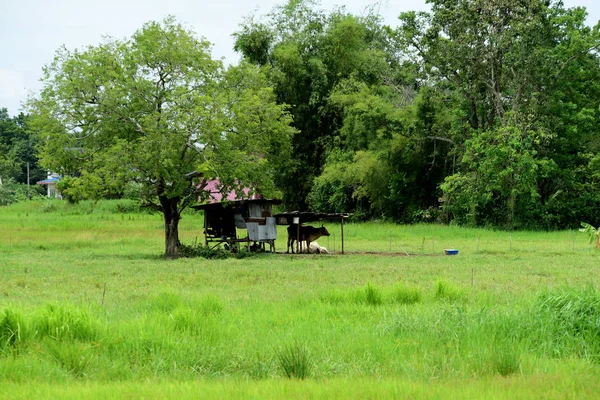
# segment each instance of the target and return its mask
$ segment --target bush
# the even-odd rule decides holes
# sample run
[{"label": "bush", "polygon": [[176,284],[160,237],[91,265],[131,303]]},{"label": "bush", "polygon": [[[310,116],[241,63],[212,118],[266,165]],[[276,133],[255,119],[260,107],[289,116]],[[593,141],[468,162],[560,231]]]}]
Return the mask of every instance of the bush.
[{"label": "bush", "polygon": [[193,258],[200,257],[208,259],[225,259],[231,257],[232,255],[230,252],[219,247],[213,247],[213,248],[199,244],[197,245],[191,245],[179,244],[179,256],[187,258]]},{"label": "bush", "polygon": [[[27,185],[23,184],[16,183],[13,179],[10,179],[2,185],[0,185],[0,206],[4,206],[12,204],[18,202],[27,200]],[[37,184],[30,187],[32,196],[39,195]]]},{"label": "bush", "polygon": [[191,245],[179,244],[179,253],[180,257],[190,258],[201,257],[208,259],[221,259],[234,258],[241,259],[257,255],[259,253],[249,251],[243,246],[239,248],[235,248],[230,251],[220,247],[210,247],[199,244],[195,245]]}]

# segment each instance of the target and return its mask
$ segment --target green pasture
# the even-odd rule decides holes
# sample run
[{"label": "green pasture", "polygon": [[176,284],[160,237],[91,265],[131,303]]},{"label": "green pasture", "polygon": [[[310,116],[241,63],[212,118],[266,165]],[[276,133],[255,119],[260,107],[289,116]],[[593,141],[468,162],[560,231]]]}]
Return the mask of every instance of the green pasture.
[{"label": "green pasture", "polygon": [[[402,226],[376,222],[344,225],[346,255],[341,255],[341,225],[325,224],[333,235],[318,242],[336,253],[327,255],[263,254],[249,258],[217,260],[193,259],[165,260],[161,216],[137,212],[131,202],[107,201],[73,206],[60,202],[30,202],[0,209],[0,398],[142,397],[147,398],[181,397],[312,398],[595,398],[600,388],[600,277],[597,252],[581,232],[508,232],[430,225]],[[189,213],[181,220],[180,239],[189,244],[202,241],[202,215]],[[285,250],[285,227],[279,231],[278,251]],[[444,256],[445,248],[459,249],[459,256]]]}]

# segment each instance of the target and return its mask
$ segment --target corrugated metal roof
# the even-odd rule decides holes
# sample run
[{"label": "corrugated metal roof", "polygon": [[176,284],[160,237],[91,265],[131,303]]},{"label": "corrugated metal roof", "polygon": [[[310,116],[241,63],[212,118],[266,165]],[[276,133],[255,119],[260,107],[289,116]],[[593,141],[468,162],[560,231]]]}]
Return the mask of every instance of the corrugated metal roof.
[{"label": "corrugated metal roof", "polygon": [[50,178],[41,181],[35,182],[38,184],[44,185],[45,184],[54,184],[58,182],[60,180],[57,178]]}]

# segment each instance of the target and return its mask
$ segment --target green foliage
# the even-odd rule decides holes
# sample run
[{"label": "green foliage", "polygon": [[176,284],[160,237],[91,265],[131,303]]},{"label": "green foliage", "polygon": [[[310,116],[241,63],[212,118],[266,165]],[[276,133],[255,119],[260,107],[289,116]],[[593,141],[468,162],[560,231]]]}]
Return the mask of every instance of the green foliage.
[{"label": "green foliage", "polygon": [[511,228],[532,226],[541,227],[573,226],[572,216],[593,215],[591,198],[577,202],[570,193],[583,194],[592,187],[591,175],[584,159],[578,153],[583,149],[596,153],[598,148],[593,132],[597,129],[598,85],[587,86],[591,76],[600,76],[595,49],[600,42],[599,30],[586,27],[584,9],[565,9],[562,3],[532,0],[510,6],[510,13],[506,13],[506,3],[499,1],[482,2],[474,0],[451,2],[432,0],[431,13],[408,12],[401,15],[401,26],[396,33],[399,43],[421,60],[427,78],[437,89],[452,93],[454,101],[450,107],[443,105],[432,108],[433,115],[445,113],[449,116],[450,138],[457,144],[464,144],[464,154],[459,147],[453,155],[459,157],[458,171],[449,173],[441,186],[445,199],[445,211],[449,217],[462,224],[503,226]]},{"label": "green foliage", "polygon": [[350,15],[340,8],[328,15],[316,8],[317,3],[313,1],[289,1],[261,19],[249,18],[234,35],[236,39],[235,47],[249,61],[259,65],[267,65],[270,79],[273,83],[278,102],[289,104],[294,126],[298,129],[292,140],[294,159],[289,161],[279,175],[278,182],[284,189],[284,198],[289,207],[304,207],[314,179],[321,171],[328,151],[337,147],[338,128],[341,124],[341,114],[330,97],[337,85],[350,78],[362,83],[371,84],[381,81],[389,70],[384,49],[384,35],[379,22],[379,17],[372,13],[360,18]]},{"label": "green foliage", "polygon": [[581,223],[582,228],[579,231],[586,234],[589,238],[590,240],[590,244],[595,242],[595,246],[596,250],[600,247],[600,229],[596,228],[589,224],[584,222]]},{"label": "green foliage", "polygon": [[34,183],[45,178],[46,173],[39,167],[36,148],[41,139],[29,128],[29,116],[22,113],[15,117],[9,117],[7,108],[0,108],[0,187],[12,180],[17,183],[27,184],[27,166],[29,162],[29,173],[30,181]]},{"label": "green foliage", "polygon": [[540,213],[539,206],[540,195],[538,181],[549,177],[556,168],[554,161],[538,156],[537,148],[546,136],[532,132],[521,133],[516,127],[508,127],[493,131],[477,132],[465,144],[465,154],[462,161],[463,171],[448,177],[441,187],[446,197],[444,207],[459,223],[477,225],[503,225],[507,228],[512,228],[518,223],[526,224],[527,220]]},{"label": "green foliage", "polygon": [[[405,222],[438,221],[507,228],[558,228],[575,226],[573,221],[591,218],[600,203],[596,195],[600,181],[593,170],[600,146],[594,135],[599,126],[600,70],[596,49],[600,46],[600,29],[586,27],[584,8],[565,8],[562,3],[532,0],[509,6],[503,1],[464,0],[453,2],[432,0],[430,12],[409,12],[401,14],[399,29],[382,28],[380,18],[373,13],[359,19],[340,10],[328,14],[318,11],[313,1],[290,1],[263,20],[249,19],[236,35],[236,47],[249,61],[269,67],[278,101],[290,104],[298,132],[294,139],[294,161],[283,166],[280,180],[290,207],[302,206],[304,201],[314,210],[353,212],[357,218],[382,218]],[[438,212],[440,197],[445,208]]]},{"label": "green foliage", "polygon": [[65,176],[59,181],[56,186],[57,190],[63,195],[63,199],[67,200],[71,204],[77,204],[81,200],[83,200],[85,195],[83,190],[81,186],[81,182],[79,178],[74,178],[69,176]]},{"label": "green foliage", "polygon": [[[8,181],[5,181],[3,185],[0,185],[0,206],[4,206],[23,201],[27,200],[27,184],[16,183],[11,177]],[[29,190],[32,199],[43,197],[43,189],[35,185],[31,185]]]},{"label": "green foliage", "polygon": [[226,250],[221,247],[217,247],[205,246],[201,244],[196,245],[192,245],[180,244],[180,256],[189,258],[200,257],[208,259],[225,259],[233,256],[232,252]]}]

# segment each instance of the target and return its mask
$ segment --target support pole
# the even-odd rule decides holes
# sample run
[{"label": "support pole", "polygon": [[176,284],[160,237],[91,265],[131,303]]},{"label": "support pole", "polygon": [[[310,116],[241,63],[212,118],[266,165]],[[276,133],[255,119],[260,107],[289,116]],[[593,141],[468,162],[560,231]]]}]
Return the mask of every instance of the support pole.
[{"label": "support pole", "polygon": [[342,215],[341,222],[341,247],[342,245],[341,253],[344,254],[344,218]]},{"label": "support pole", "polygon": [[297,254],[300,254],[300,248],[301,250],[300,243],[300,219],[298,216],[297,231],[297,241],[296,246],[297,244]]},{"label": "support pole", "polygon": [[207,213],[205,209],[204,214],[204,230],[205,246],[208,247],[207,226],[208,228],[207,219]]},{"label": "support pole", "polygon": [[29,200],[31,199],[30,192],[30,164],[28,161],[27,166],[27,200]]}]

